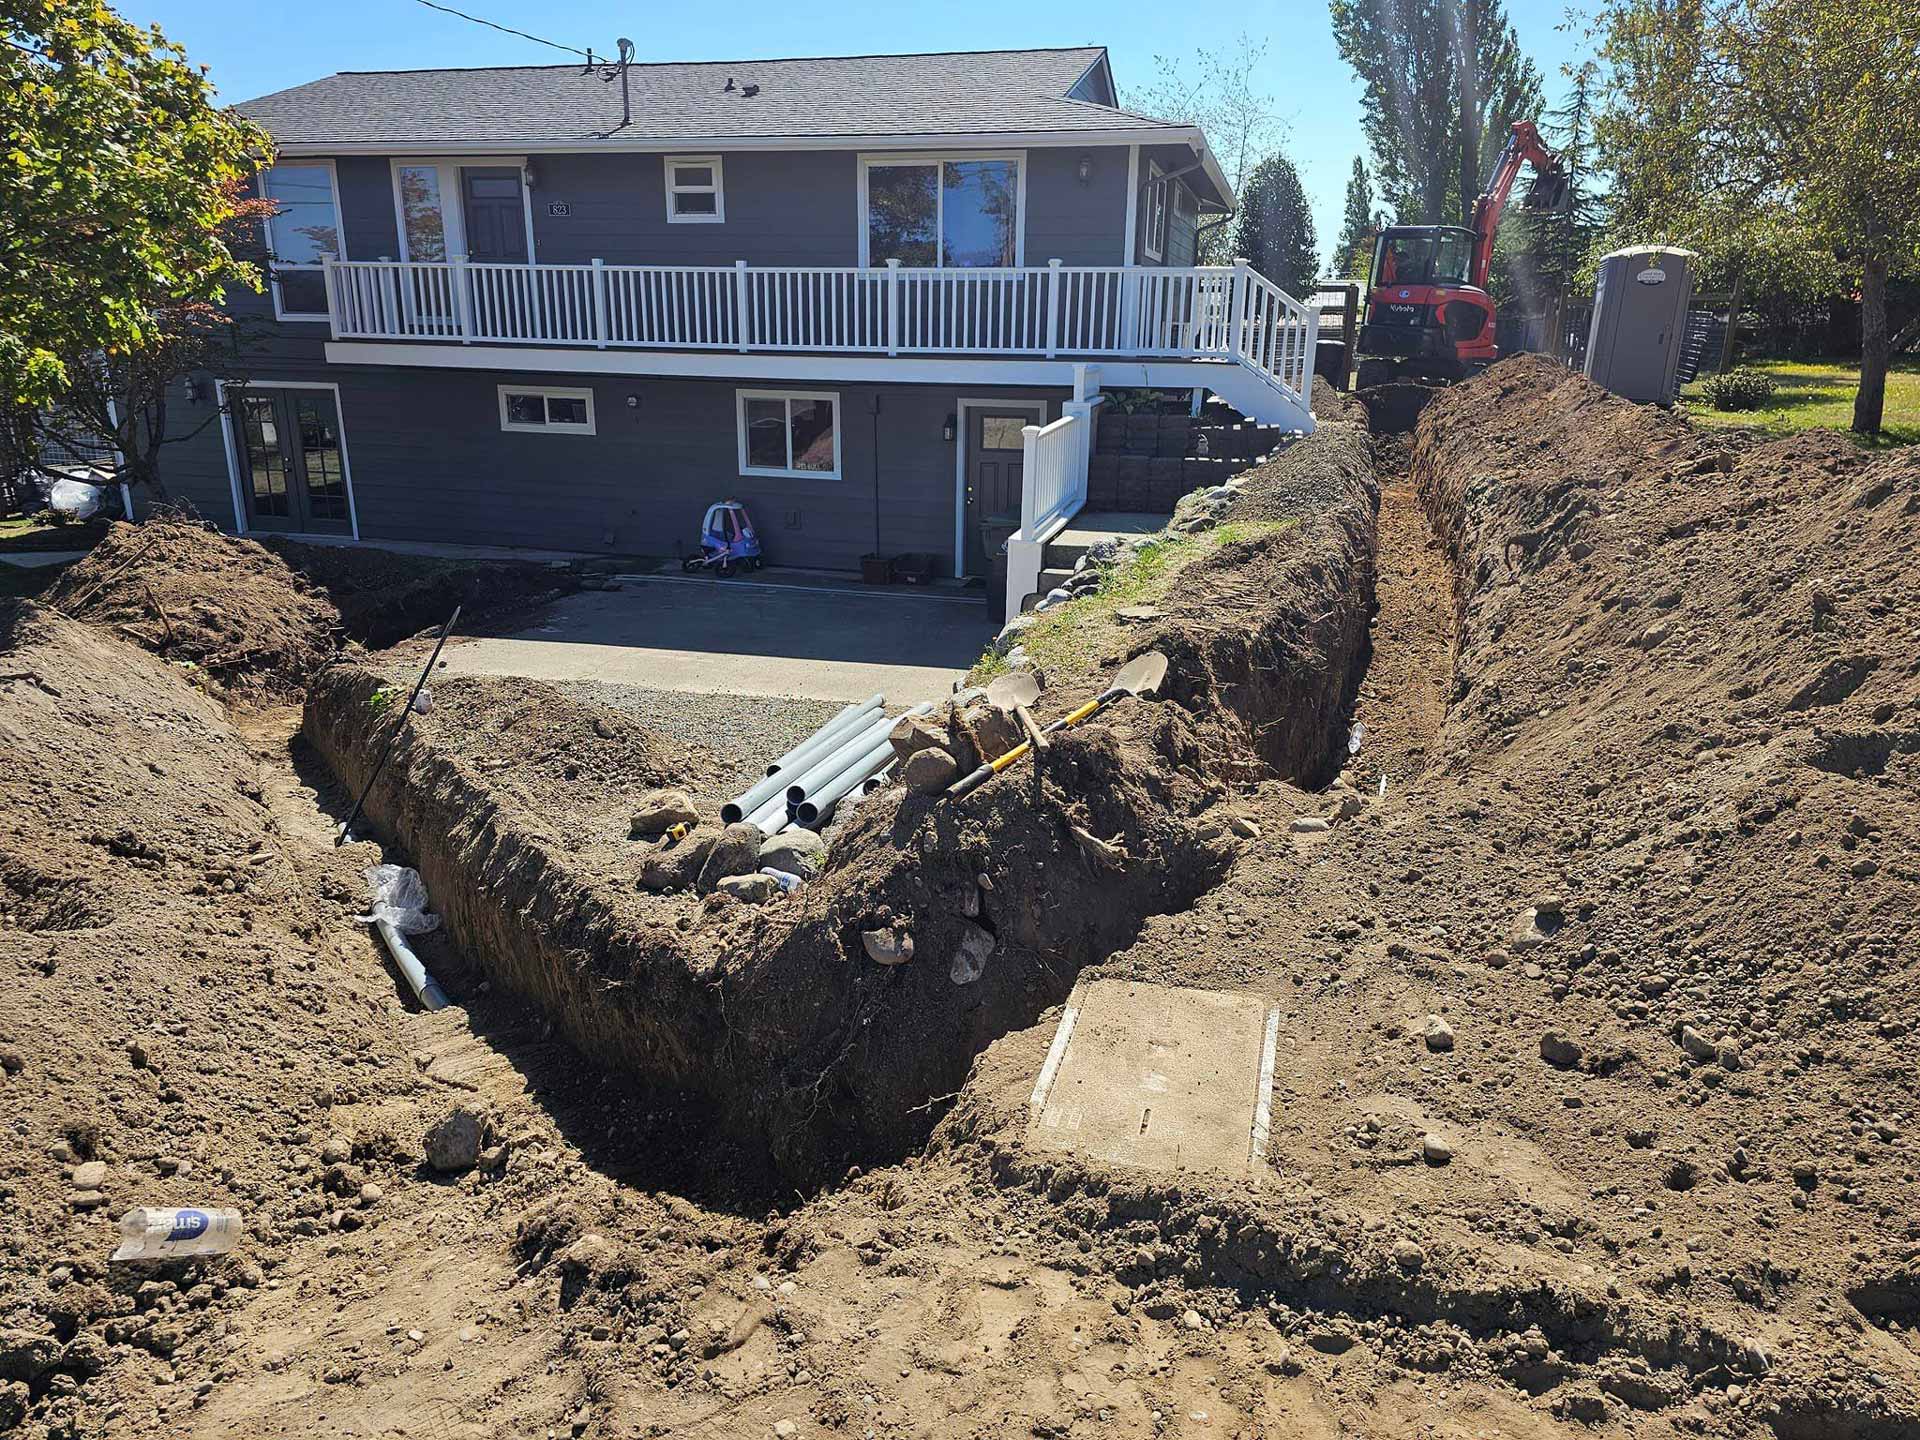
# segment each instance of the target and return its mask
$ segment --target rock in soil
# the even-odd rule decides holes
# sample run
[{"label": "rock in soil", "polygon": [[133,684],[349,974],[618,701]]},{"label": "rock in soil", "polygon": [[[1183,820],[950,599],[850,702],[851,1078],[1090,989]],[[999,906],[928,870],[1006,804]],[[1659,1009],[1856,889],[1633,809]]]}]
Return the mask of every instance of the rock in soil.
[{"label": "rock in soil", "polygon": [[715,892],[729,895],[742,903],[758,906],[777,898],[782,892],[779,882],[770,875],[756,873],[721,877],[715,884]]},{"label": "rock in soil", "polygon": [[473,1168],[485,1139],[488,1122],[486,1111],[479,1104],[467,1103],[455,1107],[429,1129],[425,1137],[425,1151],[427,1162],[433,1169],[444,1174],[462,1173]]},{"label": "rock in soil", "polygon": [[958,766],[953,756],[944,749],[923,748],[911,752],[900,766],[899,777],[905,786],[917,794],[932,795],[941,793],[958,778]]},{"label": "rock in soil", "polygon": [[713,892],[721,878],[751,873],[758,868],[761,848],[765,838],[758,826],[744,821],[728,825],[713,844],[699,872],[697,887],[703,894]]},{"label": "rock in soil", "polygon": [[816,877],[825,862],[828,848],[826,841],[814,831],[796,826],[792,826],[765,840],[760,850],[759,860],[762,867],[777,869],[808,879]]},{"label": "rock in soil", "polygon": [[683,789],[660,789],[649,792],[637,803],[631,821],[631,833],[637,836],[651,837],[661,835],[676,825],[697,823],[700,814],[692,799]]}]

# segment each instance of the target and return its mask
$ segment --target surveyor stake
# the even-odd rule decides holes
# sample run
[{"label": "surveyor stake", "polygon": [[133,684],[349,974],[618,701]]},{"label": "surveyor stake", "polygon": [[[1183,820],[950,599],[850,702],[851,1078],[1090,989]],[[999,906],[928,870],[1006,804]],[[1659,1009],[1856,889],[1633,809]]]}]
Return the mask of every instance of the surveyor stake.
[{"label": "surveyor stake", "polygon": [[[1164,680],[1168,664],[1166,656],[1158,651],[1148,651],[1128,662],[1115,677],[1113,683],[1097,697],[1044,728],[1043,733],[1049,736],[1089,720],[1122,697],[1155,694]],[[1028,739],[991,762],[981,766],[951,786],[945,793],[949,801],[961,798],[1016,762],[1033,748],[1033,742]]]}]

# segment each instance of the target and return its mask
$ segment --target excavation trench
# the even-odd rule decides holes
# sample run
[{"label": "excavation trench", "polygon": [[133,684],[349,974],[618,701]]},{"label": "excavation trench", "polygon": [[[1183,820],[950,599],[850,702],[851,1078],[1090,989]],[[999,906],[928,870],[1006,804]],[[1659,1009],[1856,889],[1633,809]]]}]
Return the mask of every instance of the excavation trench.
[{"label": "excavation trench", "polygon": [[[681,1092],[774,1179],[805,1189],[919,1146],[981,1049],[1064,999],[1081,969],[1133,943],[1146,916],[1181,911],[1227,873],[1241,845],[1215,808],[1235,783],[1275,777],[1313,785],[1334,771],[1366,652],[1377,500],[1365,423],[1329,394],[1320,431],[1246,479],[1249,505],[1270,490],[1301,495],[1287,524],[1219,545],[1126,653],[1157,647],[1172,661],[1164,700],[1121,705],[959,804],[940,803],[888,786],[841,823],[823,874],[785,901],[759,910],[720,896],[644,893],[635,883],[644,855],[625,835],[625,813],[641,791],[674,778],[674,755],[627,719],[524,682],[471,679],[437,683],[433,711],[410,724],[367,800],[367,816],[417,863],[457,945],[495,981],[542,1010],[589,1060],[646,1084]],[[303,732],[342,781],[357,792],[392,721],[374,699],[385,679],[373,670],[345,665],[322,673],[309,688]],[[913,934],[913,961],[885,968],[866,957],[861,932],[897,923]],[[977,927],[995,940],[984,974],[965,984],[951,961]],[[1047,705],[1063,710],[1099,687],[1096,675],[1053,683]]]}]

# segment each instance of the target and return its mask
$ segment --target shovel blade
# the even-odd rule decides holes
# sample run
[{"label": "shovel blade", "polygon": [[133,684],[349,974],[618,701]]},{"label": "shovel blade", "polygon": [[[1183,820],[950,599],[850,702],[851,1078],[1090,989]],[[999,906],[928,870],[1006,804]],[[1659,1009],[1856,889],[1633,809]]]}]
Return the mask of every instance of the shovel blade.
[{"label": "shovel blade", "polygon": [[1165,678],[1168,667],[1168,658],[1160,651],[1148,651],[1128,662],[1117,674],[1108,689],[1109,694],[1150,695],[1157,693]]},{"label": "shovel blade", "polygon": [[999,710],[1011,712],[1021,707],[1031,707],[1039,698],[1041,690],[1038,680],[1031,672],[1015,671],[997,677],[987,685],[986,698],[989,704]]}]

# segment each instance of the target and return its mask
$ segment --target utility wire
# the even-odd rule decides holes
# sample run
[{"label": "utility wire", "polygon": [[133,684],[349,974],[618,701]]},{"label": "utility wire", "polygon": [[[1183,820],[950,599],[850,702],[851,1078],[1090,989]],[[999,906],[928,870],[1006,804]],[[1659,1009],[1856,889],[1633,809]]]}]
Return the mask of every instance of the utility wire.
[{"label": "utility wire", "polygon": [[416,0],[423,6],[450,14],[467,21],[490,28],[558,50],[592,60],[591,52],[558,43],[479,17],[474,16],[432,0]]}]

